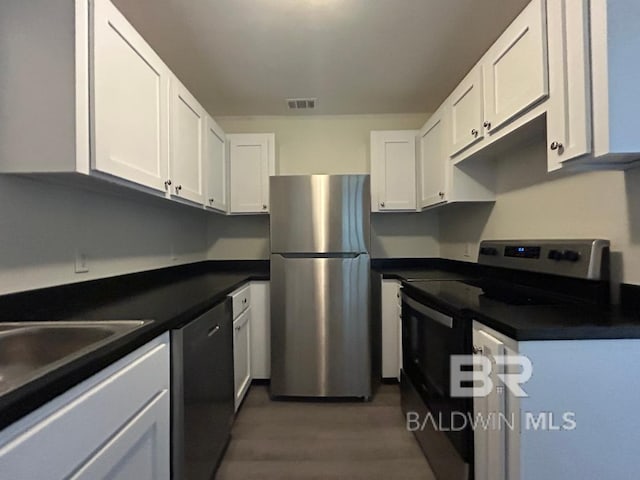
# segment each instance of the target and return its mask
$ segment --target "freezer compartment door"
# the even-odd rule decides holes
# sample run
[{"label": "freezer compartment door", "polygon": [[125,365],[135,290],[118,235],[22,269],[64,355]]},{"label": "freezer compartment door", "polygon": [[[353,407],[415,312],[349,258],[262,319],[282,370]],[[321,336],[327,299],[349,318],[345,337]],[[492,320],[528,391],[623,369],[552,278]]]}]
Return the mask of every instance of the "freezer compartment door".
[{"label": "freezer compartment door", "polygon": [[302,176],[275,176],[270,179],[271,253],[325,253],[368,252],[370,239],[370,183],[368,175],[306,175]]},{"label": "freezer compartment door", "polygon": [[272,363],[271,396],[328,397],[371,397],[371,340],[369,306],[370,277],[369,272],[369,256],[362,254],[349,257],[287,257],[280,255],[271,255],[271,359]]}]

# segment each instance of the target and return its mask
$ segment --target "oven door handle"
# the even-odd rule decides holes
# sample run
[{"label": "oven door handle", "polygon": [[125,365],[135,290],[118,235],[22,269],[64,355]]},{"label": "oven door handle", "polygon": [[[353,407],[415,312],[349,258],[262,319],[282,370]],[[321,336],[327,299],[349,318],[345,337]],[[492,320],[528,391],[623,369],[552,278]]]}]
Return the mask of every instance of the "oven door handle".
[{"label": "oven door handle", "polygon": [[404,294],[403,300],[408,306],[417,312],[442,325],[448,328],[453,328],[453,317],[449,316],[422,304],[405,295]]}]

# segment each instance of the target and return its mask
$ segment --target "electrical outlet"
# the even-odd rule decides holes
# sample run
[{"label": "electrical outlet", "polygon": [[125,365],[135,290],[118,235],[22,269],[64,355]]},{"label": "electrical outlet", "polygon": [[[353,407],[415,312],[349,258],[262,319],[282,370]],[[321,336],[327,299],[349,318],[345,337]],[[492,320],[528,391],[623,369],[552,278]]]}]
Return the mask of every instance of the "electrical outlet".
[{"label": "electrical outlet", "polygon": [[88,257],[86,253],[76,252],[75,263],[75,273],[85,273],[89,272]]},{"label": "electrical outlet", "polygon": [[473,246],[471,242],[465,242],[464,251],[464,257],[469,258],[471,257],[471,253]]}]

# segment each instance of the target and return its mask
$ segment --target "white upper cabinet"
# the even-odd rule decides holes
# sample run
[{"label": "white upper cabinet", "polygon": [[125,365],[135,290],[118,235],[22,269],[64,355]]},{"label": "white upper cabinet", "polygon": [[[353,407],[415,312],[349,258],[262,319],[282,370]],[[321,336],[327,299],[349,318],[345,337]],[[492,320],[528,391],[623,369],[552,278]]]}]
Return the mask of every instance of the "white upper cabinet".
[{"label": "white upper cabinet", "polygon": [[419,163],[418,167],[419,175],[419,208],[423,209],[444,202],[446,198],[446,167],[450,161],[445,150],[445,141],[447,133],[447,126],[445,120],[445,108],[441,107],[426,123],[421,131],[419,141]]},{"label": "white upper cabinet", "polygon": [[589,39],[589,17],[588,0],[555,0],[547,4],[548,14],[547,19],[549,55],[550,96],[547,119],[547,133],[548,167],[549,171],[561,168],[563,162],[589,154],[591,150],[591,113]]},{"label": "white upper cabinet", "polygon": [[490,132],[497,130],[521,113],[547,97],[549,92],[548,81],[545,3],[541,0],[533,0],[512,23],[487,53],[483,62],[484,80],[484,117],[483,128]]},{"label": "white upper cabinet", "polygon": [[416,131],[410,130],[408,131],[372,131],[370,140],[371,156],[371,197],[372,212],[395,211],[416,211]]},{"label": "white upper cabinet", "polygon": [[[33,38],[15,35],[0,48],[0,64],[11,64],[12,68],[6,71],[7,83],[14,86],[11,95],[0,96],[0,139],[0,172],[39,174],[59,173],[90,176],[148,193],[226,212],[228,201],[228,171],[225,158],[224,134],[201,106],[133,27],[109,0],[87,0],[61,3],[55,15],[51,15],[49,2],[26,2],[7,0],[0,3],[0,31],[40,31],[38,45],[46,44],[48,48],[34,48]],[[25,136],[23,127],[29,123],[37,134]],[[45,29],[38,20],[46,16],[48,20]],[[41,86],[46,77],[46,89]]]},{"label": "white upper cabinet", "polygon": [[205,123],[207,114],[197,101],[181,83],[175,77],[171,79],[170,150],[171,194],[178,197],[200,204],[204,203],[203,168]]},{"label": "white upper cabinet", "polygon": [[418,189],[420,193],[418,211],[450,203],[469,202],[490,202],[495,201],[495,165],[491,160],[461,163],[457,163],[447,154],[447,133],[450,132],[451,112],[449,106],[446,102],[438,110],[425,124],[419,133]]},{"label": "white upper cabinet", "polygon": [[638,35],[638,19],[640,19],[640,2],[636,0],[591,0],[590,5],[591,51],[592,61],[593,113],[593,155],[599,163],[627,163],[640,158],[640,136],[638,132],[637,119],[640,108],[640,64],[637,59],[640,48],[640,35]]},{"label": "white upper cabinet", "polygon": [[275,134],[227,134],[229,153],[230,179],[230,213],[245,214],[269,213],[269,176],[275,175]]},{"label": "white upper cabinet", "polygon": [[93,4],[93,108],[92,113],[95,150],[92,166],[95,170],[159,190],[164,190],[168,172],[167,134],[169,86],[170,72],[162,61],[115,7],[108,0],[96,0]]},{"label": "white upper cabinet", "polygon": [[226,138],[224,132],[212,118],[207,116],[205,139],[206,147],[204,160],[205,164],[205,173],[207,198],[205,203],[207,207],[223,212],[227,212],[227,194],[228,174],[226,153]]},{"label": "white upper cabinet", "polygon": [[481,68],[476,67],[471,72],[454,91],[450,97],[451,125],[451,156],[455,155],[483,138],[483,111],[482,72]]}]

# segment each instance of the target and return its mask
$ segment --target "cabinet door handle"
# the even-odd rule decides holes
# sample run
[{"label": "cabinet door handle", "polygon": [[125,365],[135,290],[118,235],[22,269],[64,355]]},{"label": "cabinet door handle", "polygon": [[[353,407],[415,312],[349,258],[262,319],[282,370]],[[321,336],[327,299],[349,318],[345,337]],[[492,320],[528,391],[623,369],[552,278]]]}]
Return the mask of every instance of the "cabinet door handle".
[{"label": "cabinet door handle", "polygon": [[479,347],[475,345],[473,345],[472,351],[474,355],[483,355],[484,353],[484,351],[482,347]]},{"label": "cabinet door handle", "polygon": [[487,121],[486,120],[483,124],[483,125],[488,131],[491,127],[491,122]]},{"label": "cabinet door handle", "polygon": [[220,329],[220,325],[219,324],[209,329],[208,333],[208,337],[210,337],[217,333]]},{"label": "cabinet door handle", "polygon": [[209,203],[212,204],[216,201],[215,200],[214,198],[209,198]]},{"label": "cabinet door handle", "polygon": [[265,204],[263,204],[262,207],[263,210],[266,210],[267,209],[267,205]]},{"label": "cabinet door handle", "polygon": [[176,194],[179,194],[182,189],[182,185],[177,185],[175,188]]},{"label": "cabinet door handle", "polygon": [[445,194],[444,192],[439,192],[439,196],[442,198],[444,198]]},{"label": "cabinet door handle", "polygon": [[479,134],[478,130],[474,128],[474,129],[471,130],[471,133],[474,138],[477,138]]},{"label": "cabinet door handle", "polygon": [[550,145],[550,149],[556,151],[554,150],[558,150],[559,153],[563,153],[562,152],[564,148],[563,144],[561,142],[553,141]]},{"label": "cabinet door handle", "polygon": [[168,190],[171,185],[172,185],[172,181],[169,179],[164,182],[165,190]]},{"label": "cabinet door handle", "polygon": [[384,208],[385,206],[385,202],[380,202],[380,207]]}]

